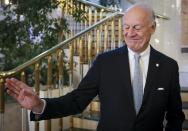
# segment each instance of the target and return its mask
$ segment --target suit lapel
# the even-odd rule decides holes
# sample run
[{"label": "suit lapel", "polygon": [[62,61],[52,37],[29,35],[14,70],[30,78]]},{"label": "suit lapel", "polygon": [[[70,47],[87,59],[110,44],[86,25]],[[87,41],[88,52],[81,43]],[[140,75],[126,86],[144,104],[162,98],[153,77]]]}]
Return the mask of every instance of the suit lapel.
[{"label": "suit lapel", "polygon": [[120,78],[125,88],[125,91],[129,93],[126,94],[130,95],[128,97],[130,101],[130,107],[131,107],[133,112],[131,113],[135,114],[135,118],[136,116],[136,112],[134,107],[133,92],[131,83],[130,72],[129,61],[128,54],[128,50],[126,46],[124,46],[120,52],[121,53],[119,59],[119,63],[121,64],[117,65],[121,67],[118,68],[119,72],[118,70],[120,77],[118,78]]},{"label": "suit lapel", "polygon": [[160,55],[159,57],[158,52],[151,47],[149,62],[148,69],[147,77],[145,86],[144,91],[143,101],[142,104],[145,105],[147,101],[147,99],[149,95],[149,94],[153,88],[156,84],[159,73],[160,65]]}]

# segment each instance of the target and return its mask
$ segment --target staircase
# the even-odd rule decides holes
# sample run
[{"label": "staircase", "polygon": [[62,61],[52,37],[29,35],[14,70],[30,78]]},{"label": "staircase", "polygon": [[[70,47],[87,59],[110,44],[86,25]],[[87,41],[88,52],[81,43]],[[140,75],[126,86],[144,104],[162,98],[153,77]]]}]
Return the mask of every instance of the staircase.
[{"label": "staircase", "polygon": [[[67,19],[70,26],[70,33],[65,33],[66,40],[62,42],[50,49],[21,65],[9,71],[5,72],[0,72],[0,112],[3,116],[5,111],[4,102],[4,82],[7,77],[14,76],[19,76],[22,81],[26,82],[28,76],[25,70],[30,67],[33,68],[35,81],[34,82],[34,87],[35,91],[39,93],[40,97],[57,97],[65,94],[72,90],[79,82],[84,76],[87,71],[90,67],[96,55],[99,53],[110,50],[116,48],[121,44],[122,38],[122,26],[121,19],[122,13],[117,9],[107,8],[87,1],[79,0],[78,1],[77,5],[71,5],[74,3],[71,1],[66,1],[68,6],[64,12],[63,16]],[[99,102],[96,98],[88,107],[83,113],[74,116],[57,119],[49,120],[38,122],[31,122],[27,123],[26,117],[27,111],[23,110],[21,112],[23,118],[20,124],[22,128],[21,131],[27,131],[28,123],[30,131],[54,131],[61,130],[90,131],[95,130],[100,116],[99,109]],[[71,16],[71,7],[76,7],[75,6],[79,7],[86,12],[86,18],[88,18],[86,21],[78,23]],[[40,78],[41,68],[43,61],[46,62],[47,60],[47,86],[41,86],[40,82]],[[64,67],[69,69],[69,85],[64,85]],[[0,130],[5,131],[3,122],[4,118],[0,116]],[[57,73],[57,83],[52,83],[52,74]],[[52,71],[52,65],[57,67],[56,72]]]},{"label": "staircase", "polygon": [[[20,76],[21,81],[27,82],[26,80],[28,76],[25,71],[28,67],[34,68],[35,80],[35,91],[39,93],[41,97],[57,97],[65,94],[69,92],[76,87],[79,82],[84,76],[87,71],[90,67],[96,55],[100,53],[114,49],[118,47],[122,46],[123,37],[122,36],[122,23],[121,18],[123,14],[119,9],[115,8],[109,8],[105,7],[86,1],[82,0],[78,0],[78,5],[71,5],[72,8],[78,6],[82,8],[86,13],[87,21],[81,22],[79,23],[72,19],[71,15],[65,12],[63,14],[70,23],[70,33],[65,34],[66,40],[62,42],[50,49],[39,55],[27,62],[9,71],[5,72],[0,72],[0,111],[2,115],[5,109],[4,106],[4,93],[3,89],[4,85],[4,81],[6,77],[15,76]],[[97,126],[98,121],[100,116],[100,103],[97,96],[86,109],[82,114],[75,115],[70,117],[62,118],[54,120],[50,120],[39,122],[29,122],[32,127],[31,131],[58,131],[95,131]],[[40,77],[41,63],[44,61],[48,61],[47,64],[47,84],[44,88],[40,84]],[[64,76],[63,74],[64,70],[64,66],[69,68],[69,85],[64,85]],[[52,68],[53,63],[57,67],[57,83],[52,83],[52,75],[53,73]],[[184,105],[185,113],[188,108],[188,100],[187,96],[183,94],[187,92],[182,92],[182,96],[185,101]],[[22,120],[22,131],[27,131],[27,125],[26,121]],[[184,124],[184,129],[188,129],[188,125],[186,128],[187,120]],[[0,125],[0,131],[5,131],[2,125]],[[22,111],[22,117],[26,117],[24,114],[28,112]],[[161,19],[161,14],[156,17]],[[54,58],[56,63],[51,62]],[[69,63],[67,64],[64,63],[64,60]]]},{"label": "staircase", "polygon": [[185,115],[185,120],[183,124],[183,131],[188,131],[188,87],[182,87],[181,93],[183,104],[182,102],[183,107],[182,105],[183,108],[183,111]]}]

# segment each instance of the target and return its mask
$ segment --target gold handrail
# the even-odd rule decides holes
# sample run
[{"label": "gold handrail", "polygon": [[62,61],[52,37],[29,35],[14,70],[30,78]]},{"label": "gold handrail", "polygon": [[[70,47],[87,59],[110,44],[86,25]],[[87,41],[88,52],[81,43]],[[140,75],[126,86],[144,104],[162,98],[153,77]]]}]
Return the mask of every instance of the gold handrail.
[{"label": "gold handrail", "polygon": [[30,66],[36,63],[41,59],[48,56],[49,55],[57,50],[57,49],[62,48],[64,47],[72,41],[79,37],[80,37],[86,33],[92,30],[96,27],[115,17],[119,16],[123,16],[123,13],[121,12],[116,12],[114,13],[113,13],[109,15],[105,18],[97,22],[91,26],[82,31],[78,33],[74,36],[69,38],[62,42],[61,42],[55,46],[48,50],[47,50],[44,52],[35,57],[21,65],[9,71],[6,71],[0,72],[0,77],[5,77],[3,78],[14,75],[15,73],[20,72],[29,66]]},{"label": "gold handrail", "polygon": [[83,0],[77,0],[77,1],[82,3],[86,5],[96,7],[98,9],[103,9],[104,11],[111,12],[116,12],[121,10],[117,8],[115,9],[116,8],[111,8],[100,5],[96,4],[95,3]]},{"label": "gold handrail", "polygon": [[[107,7],[93,3],[88,1],[82,0],[77,0],[77,1],[85,4],[91,6],[95,7],[99,9],[103,9],[105,11],[110,12],[114,12],[119,11],[122,9],[116,8],[117,9],[113,8],[115,9]],[[156,12],[155,13],[156,18],[167,20],[171,19],[167,16],[163,15],[162,15]],[[134,4],[137,3],[131,0],[128,0],[131,4]]]},{"label": "gold handrail", "polygon": [[160,19],[169,20],[170,20],[170,18],[166,16],[156,13],[155,12],[155,17]]}]

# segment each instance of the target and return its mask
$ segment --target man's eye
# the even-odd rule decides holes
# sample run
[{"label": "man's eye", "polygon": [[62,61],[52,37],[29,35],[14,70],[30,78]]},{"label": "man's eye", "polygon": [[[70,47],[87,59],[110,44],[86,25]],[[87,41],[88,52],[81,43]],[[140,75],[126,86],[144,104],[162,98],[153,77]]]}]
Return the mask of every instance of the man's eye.
[{"label": "man's eye", "polygon": [[125,26],[125,29],[129,29],[129,26]]},{"label": "man's eye", "polygon": [[135,25],[134,28],[134,29],[139,30],[143,29],[141,28],[143,27],[139,25]]}]

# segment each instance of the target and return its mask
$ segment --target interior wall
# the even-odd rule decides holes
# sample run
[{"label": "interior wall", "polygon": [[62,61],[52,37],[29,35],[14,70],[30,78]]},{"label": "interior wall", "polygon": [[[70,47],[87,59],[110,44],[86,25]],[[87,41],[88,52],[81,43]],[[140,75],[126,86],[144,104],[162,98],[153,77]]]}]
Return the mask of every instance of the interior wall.
[{"label": "interior wall", "polygon": [[160,14],[162,14],[169,17],[171,19],[169,20],[161,20],[161,19],[157,21],[158,23],[157,29],[155,34],[153,38],[152,39],[152,45],[164,53],[173,58],[177,61],[179,65],[180,77],[180,82],[182,86],[187,86],[188,84],[188,53],[183,53],[181,52],[181,48],[183,44],[181,39],[182,34],[181,15],[181,1],[179,0],[160,0],[160,2],[155,0],[145,0],[143,1],[147,2],[154,8],[155,12],[157,12]]},{"label": "interior wall", "polygon": [[[155,33],[152,38],[151,43],[152,46],[156,49],[171,57],[177,61],[179,65],[180,77],[180,83],[183,87],[184,86],[188,87],[188,53],[182,53],[181,51],[182,43],[183,45],[181,38],[182,33],[181,16],[181,0],[159,0],[161,1],[155,0],[133,0],[136,2],[144,2],[150,5],[154,10],[156,12],[159,14],[161,14],[169,17],[170,18],[169,20],[157,19],[157,28]],[[125,4],[125,0],[121,0],[123,4],[123,1],[124,1]],[[126,8],[125,6],[124,4],[124,8]]]}]

